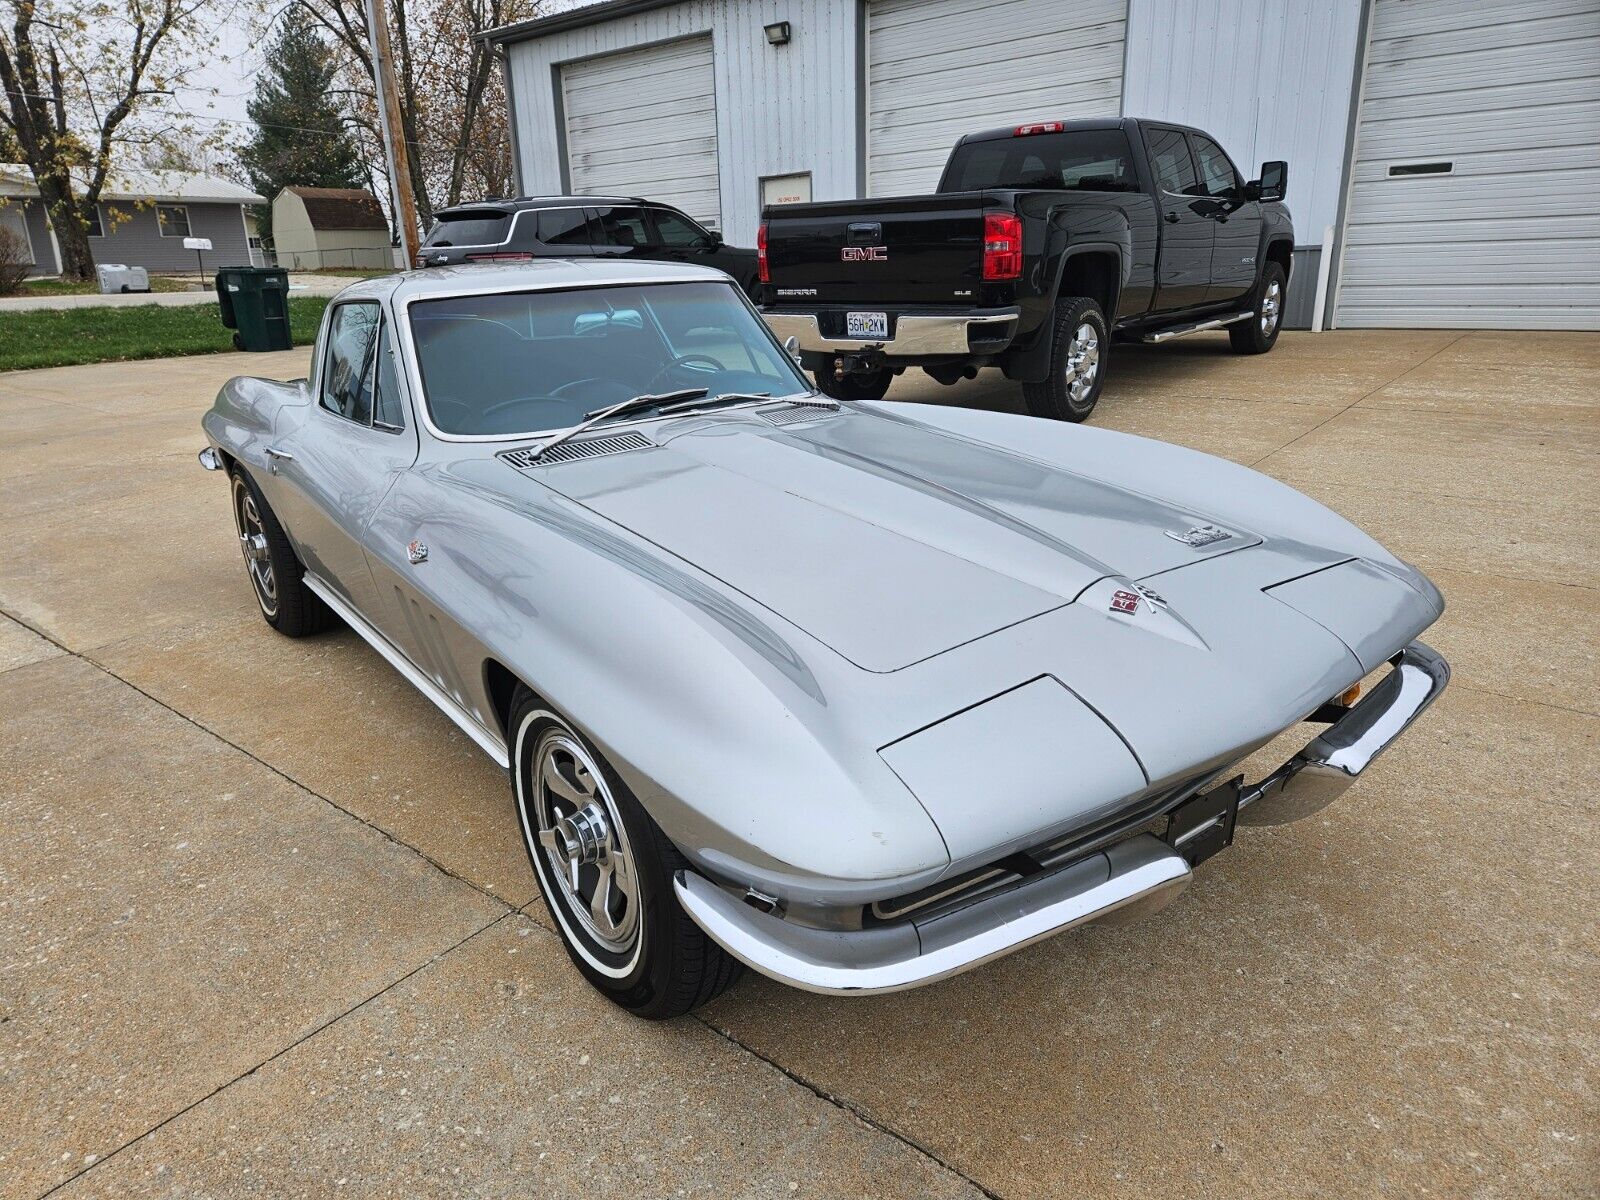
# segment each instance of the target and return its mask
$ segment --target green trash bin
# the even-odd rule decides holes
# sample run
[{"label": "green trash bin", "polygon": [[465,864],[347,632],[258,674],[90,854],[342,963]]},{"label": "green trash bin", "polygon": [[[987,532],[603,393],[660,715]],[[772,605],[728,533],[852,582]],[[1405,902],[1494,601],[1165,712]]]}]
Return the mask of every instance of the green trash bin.
[{"label": "green trash bin", "polygon": [[238,266],[221,268],[216,274],[215,283],[223,326],[236,330],[232,341],[236,349],[248,351],[286,350],[292,348],[288,306],[288,274],[284,269]]}]

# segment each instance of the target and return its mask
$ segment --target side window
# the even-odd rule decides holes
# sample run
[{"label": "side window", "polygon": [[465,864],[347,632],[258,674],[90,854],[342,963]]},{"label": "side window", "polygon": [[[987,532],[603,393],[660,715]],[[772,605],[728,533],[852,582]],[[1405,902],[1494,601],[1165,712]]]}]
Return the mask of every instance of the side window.
[{"label": "side window", "polygon": [[656,244],[676,248],[703,248],[709,244],[706,232],[682,216],[664,209],[652,209],[652,213],[657,233]]},{"label": "side window", "polygon": [[379,315],[379,305],[369,302],[353,302],[338,305],[330,320],[321,397],[322,406],[339,415],[363,425],[372,424],[372,353]]},{"label": "side window", "polygon": [[1212,139],[1196,134],[1191,137],[1206,194],[1215,197],[1236,195],[1241,186],[1237,173],[1224,151]]},{"label": "side window", "polygon": [[586,210],[581,208],[563,208],[540,211],[537,215],[537,238],[541,243],[558,246],[592,244],[596,239],[590,230]]},{"label": "side window", "polygon": [[636,207],[614,207],[595,209],[599,227],[599,235],[594,244],[632,247],[649,244],[650,239],[643,210]]},{"label": "side window", "polygon": [[1177,130],[1154,128],[1145,130],[1152,164],[1162,191],[1180,194],[1191,194],[1198,183],[1184,134]]},{"label": "side window", "polygon": [[383,322],[380,328],[376,351],[375,390],[373,404],[373,426],[396,431],[405,429],[404,407],[396,371],[389,322]]}]

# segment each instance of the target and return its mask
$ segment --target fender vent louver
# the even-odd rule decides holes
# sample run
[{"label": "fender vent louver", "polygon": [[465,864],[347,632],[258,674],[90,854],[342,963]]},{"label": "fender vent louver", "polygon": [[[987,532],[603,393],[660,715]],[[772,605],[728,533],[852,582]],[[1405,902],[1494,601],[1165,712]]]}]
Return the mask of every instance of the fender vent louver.
[{"label": "fender vent louver", "polygon": [[762,411],[760,415],[768,422],[775,425],[786,425],[803,421],[815,420],[836,411],[830,407],[818,406],[798,406]]},{"label": "fender vent louver", "polygon": [[630,431],[615,434],[564,442],[540,455],[536,446],[500,452],[497,457],[521,470],[651,447],[655,444],[637,432]]}]

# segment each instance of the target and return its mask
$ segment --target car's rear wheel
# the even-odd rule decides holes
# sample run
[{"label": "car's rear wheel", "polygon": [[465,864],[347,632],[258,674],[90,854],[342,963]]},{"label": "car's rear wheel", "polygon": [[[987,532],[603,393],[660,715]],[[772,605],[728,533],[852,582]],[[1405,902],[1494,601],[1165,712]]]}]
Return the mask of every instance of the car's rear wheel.
[{"label": "car's rear wheel", "polygon": [[592,986],[618,1005],[647,1020],[683,1015],[721,993],[738,977],[743,967],[707,937],[682,910],[673,888],[673,874],[689,866],[589,741],[526,688],[518,688],[509,722],[513,789],[525,845],[545,899],[571,959]]},{"label": "car's rear wheel", "polygon": [[813,372],[817,386],[826,395],[835,399],[849,401],[876,400],[883,398],[894,378],[893,371],[886,367],[872,372],[854,372],[840,375],[830,360],[826,366],[819,368]]},{"label": "car's rear wheel", "polygon": [[234,464],[230,471],[232,506],[237,532],[248,575],[265,621],[279,632],[292,637],[306,636],[326,630],[335,619],[330,609],[303,583],[304,570],[279,522],[252,479],[240,465]]},{"label": "car's rear wheel", "polygon": [[1063,297],[1058,303],[1051,334],[1052,340],[1048,375],[1043,381],[1023,383],[1024,401],[1031,415],[1051,419],[1080,422],[1088,417],[1097,403],[1104,381],[1110,338],[1106,319],[1098,303],[1089,297]]},{"label": "car's rear wheel", "polygon": [[1274,346],[1281,328],[1287,289],[1287,278],[1282,266],[1276,262],[1269,262],[1263,272],[1262,278],[1252,298],[1254,316],[1248,320],[1236,322],[1228,327],[1231,347],[1237,354],[1264,354]]}]

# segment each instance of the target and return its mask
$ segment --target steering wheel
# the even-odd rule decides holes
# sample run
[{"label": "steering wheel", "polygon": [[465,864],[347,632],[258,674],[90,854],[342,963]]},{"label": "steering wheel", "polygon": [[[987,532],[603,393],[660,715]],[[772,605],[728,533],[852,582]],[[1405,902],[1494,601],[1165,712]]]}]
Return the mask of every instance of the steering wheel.
[{"label": "steering wheel", "polygon": [[[719,372],[725,370],[722,363],[706,354],[691,353],[676,356],[673,361],[660,369],[651,379],[647,389],[653,391],[668,373],[679,368],[704,372],[708,366],[710,371]],[[695,364],[705,364],[704,367]]]},{"label": "steering wheel", "polygon": [[561,398],[552,394],[536,394],[526,396],[510,398],[489,405],[478,411],[481,418],[489,418],[501,412],[526,404],[548,402],[552,400],[559,401]]},{"label": "steering wheel", "polygon": [[618,401],[630,398],[633,393],[633,389],[617,380],[594,377],[587,377],[569,382],[551,390],[549,395],[556,398],[565,399],[569,398],[568,393],[583,388],[595,388],[611,389],[618,393]]}]

